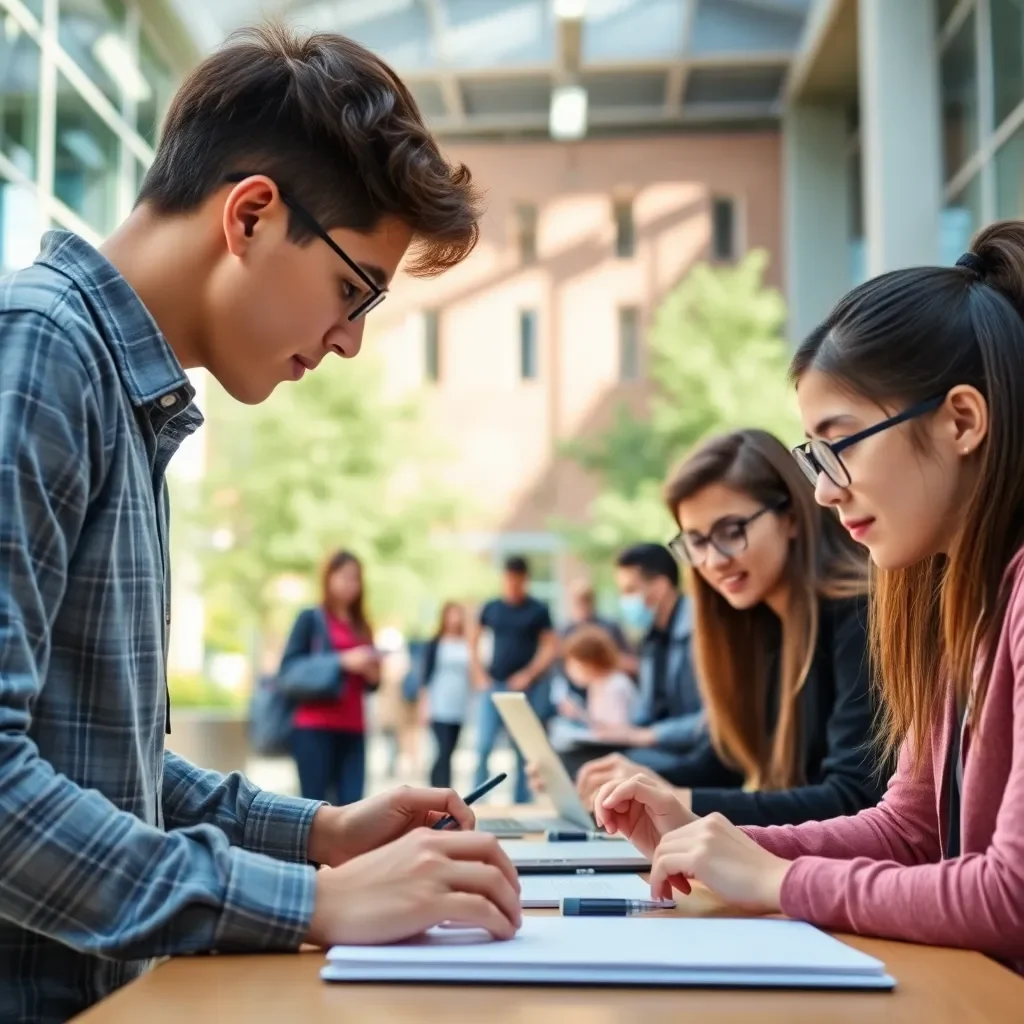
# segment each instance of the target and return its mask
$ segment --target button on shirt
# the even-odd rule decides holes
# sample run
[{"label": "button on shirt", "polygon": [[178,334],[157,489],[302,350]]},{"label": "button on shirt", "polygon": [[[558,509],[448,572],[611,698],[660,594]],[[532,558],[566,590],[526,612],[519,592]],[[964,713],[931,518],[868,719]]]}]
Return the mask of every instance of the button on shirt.
[{"label": "button on shirt", "polygon": [[35,266],[0,280],[0,980],[0,1020],[64,1021],[142,972],[152,957],[209,949],[285,949],[297,946],[307,931],[313,905],[314,871],[304,860],[315,803],[267,795],[237,776],[199,770],[165,748],[167,631],[170,603],[165,468],[182,441],[202,423],[186,376],[140,299],[104,256],[72,233],[49,232]]}]

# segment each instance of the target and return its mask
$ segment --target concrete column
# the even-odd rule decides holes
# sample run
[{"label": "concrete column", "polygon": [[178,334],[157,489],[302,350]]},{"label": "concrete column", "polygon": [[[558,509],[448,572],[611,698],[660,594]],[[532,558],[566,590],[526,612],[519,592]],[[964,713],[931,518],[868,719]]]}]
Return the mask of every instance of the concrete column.
[{"label": "concrete column", "polygon": [[844,110],[838,106],[797,103],[790,104],[783,118],[783,152],[786,279],[789,302],[789,331],[791,339],[796,345],[823,319],[831,307],[850,288],[850,192],[847,127]]},{"label": "concrete column", "polygon": [[934,0],[859,0],[859,59],[861,140],[862,146],[867,274],[871,276],[902,267],[939,262],[940,216],[942,197],[941,117],[938,68],[935,47],[936,25]]}]

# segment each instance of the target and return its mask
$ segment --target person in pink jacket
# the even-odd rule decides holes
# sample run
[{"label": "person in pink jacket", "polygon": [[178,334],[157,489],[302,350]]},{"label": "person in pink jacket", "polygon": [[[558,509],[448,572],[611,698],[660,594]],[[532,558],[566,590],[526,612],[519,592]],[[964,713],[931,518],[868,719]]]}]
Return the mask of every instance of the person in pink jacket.
[{"label": "person in pink jacket", "polygon": [[608,831],[624,834],[652,856],[652,895],[687,892],[692,878],[745,908],[804,919],[823,928],[981,951],[1024,973],[1024,472],[1024,222],[1000,222],[981,231],[955,267],[902,269],[869,281],[848,294],[800,347],[791,367],[808,441],[793,452],[812,480],[818,503],[832,508],[873,560],[871,643],[883,710],[879,743],[899,753],[898,766],[879,805],[851,816],[793,826],[738,829],[718,814],[696,819],[663,785],[645,775],[605,785],[596,798],[595,816]]}]

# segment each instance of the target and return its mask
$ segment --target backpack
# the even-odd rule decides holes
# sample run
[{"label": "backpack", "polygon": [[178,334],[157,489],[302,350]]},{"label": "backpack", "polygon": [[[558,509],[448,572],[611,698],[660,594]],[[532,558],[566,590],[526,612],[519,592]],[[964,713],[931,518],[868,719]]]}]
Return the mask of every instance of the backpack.
[{"label": "backpack", "polygon": [[263,675],[257,680],[250,703],[249,726],[250,743],[254,753],[262,757],[279,757],[289,755],[294,707],[291,701],[278,689],[276,675]]}]

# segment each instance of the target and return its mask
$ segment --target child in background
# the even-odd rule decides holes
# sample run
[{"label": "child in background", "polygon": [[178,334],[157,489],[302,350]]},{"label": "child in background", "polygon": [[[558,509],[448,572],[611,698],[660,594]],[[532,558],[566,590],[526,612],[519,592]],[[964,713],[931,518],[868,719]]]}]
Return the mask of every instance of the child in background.
[{"label": "child in background", "polygon": [[600,627],[588,625],[575,630],[565,642],[563,652],[565,672],[572,683],[586,691],[586,708],[574,703],[559,709],[563,713],[590,726],[627,726],[631,724],[638,696],[634,683],[619,667],[621,659],[619,649],[607,631]]}]

